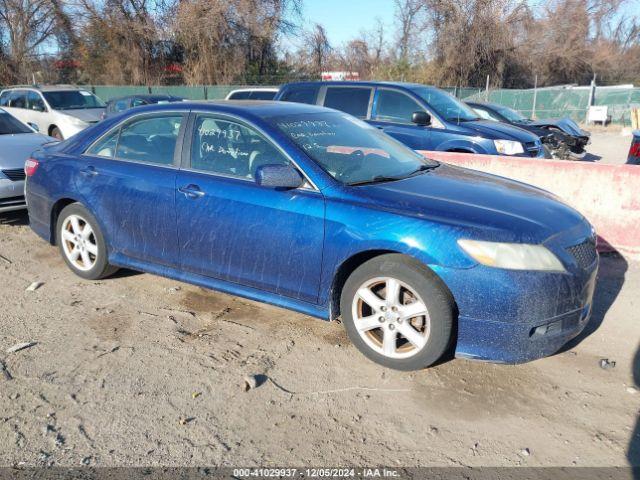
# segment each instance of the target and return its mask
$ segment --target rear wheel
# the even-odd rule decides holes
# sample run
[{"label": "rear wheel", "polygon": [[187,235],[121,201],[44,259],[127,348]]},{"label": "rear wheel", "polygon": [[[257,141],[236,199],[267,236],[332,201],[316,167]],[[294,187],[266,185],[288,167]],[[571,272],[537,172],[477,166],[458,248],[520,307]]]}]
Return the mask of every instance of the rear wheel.
[{"label": "rear wheel", "polygon": [[92,280],[104,278],[114,273],[118,268],[109,265],[105,240],[95,218],[80,203],[74,203],[64,208],[58,218],[56,232],[56,239],[63,257],[65,261],[72,271],[81,277]]},{"label": "rear wheel", "polygon": [[414,260],[402,255],[390,254],[377,257],[367,262],[354,271],[345,284],[341,298],[341,310],[344,324],[351,341],[364,355],[383,366],[400,370],[416,370],[430,366],[442,357],[451,343],[455,311],[453,299],[440,280],[428,269]]}]

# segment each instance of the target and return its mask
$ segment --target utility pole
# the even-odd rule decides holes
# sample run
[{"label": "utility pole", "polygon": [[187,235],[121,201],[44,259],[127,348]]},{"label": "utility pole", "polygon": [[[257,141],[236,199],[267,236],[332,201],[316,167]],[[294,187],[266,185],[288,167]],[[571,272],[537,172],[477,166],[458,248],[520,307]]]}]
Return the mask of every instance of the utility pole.
[{"label": "utility pole", "polygon": [[488,103],[489,97],[489,87],[490,75],[487,75],[485,93],[485,101],[487,101]]},{"label": "utility pole", "polygon": [[532,119],[536,120],[536,114],[537,94],[537,88],[538,78],[537,74],[535,75],[534,86],[533,100],[532,111]]}]

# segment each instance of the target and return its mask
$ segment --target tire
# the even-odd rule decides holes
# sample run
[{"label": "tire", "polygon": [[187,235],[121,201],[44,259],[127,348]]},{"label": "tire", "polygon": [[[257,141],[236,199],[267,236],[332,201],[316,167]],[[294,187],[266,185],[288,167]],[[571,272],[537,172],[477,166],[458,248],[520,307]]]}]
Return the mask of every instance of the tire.
[{"label": "tire", "polygon": [[[85,279],[94,280],[105,278],[115,273],[118,269],[108,263],[108,253],[105,240],[98,223],[93,215],[79,203],[74,203],[67,206],[60,212],[56,225],[56,240],[63,258],[71,270],[77,275]],[[85,230],[88,226],[90,231]]]},{"label": "tire", "polygon": [[60,140],[64,140],[63,136],[59,128],[57,127],[53,127],[51,130],[51,136]]},{"label": "tire", "polygon": [[[435,364],[447,351],[453,339],[455,316],[455,303],[447,288],[433,272],[415,260],[401,254],[386,254],[374,258],[361,265],[348,277],[341,294],[341,310],[343,322],[350,340],[369,359],[388,368],[405,371],[419,370]],[[398,291],[397,302],[386,302],[387,291]],[[385,336],[391,334],[387,343]],[[421,312],[426,314],[412,316]]]}]

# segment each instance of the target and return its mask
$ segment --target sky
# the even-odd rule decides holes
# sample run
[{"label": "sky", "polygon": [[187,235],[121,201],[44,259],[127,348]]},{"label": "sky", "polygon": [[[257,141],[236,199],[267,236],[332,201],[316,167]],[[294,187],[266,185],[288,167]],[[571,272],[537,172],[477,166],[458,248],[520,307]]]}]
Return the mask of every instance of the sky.
[{"label": "sky", "polygon": [[[329,40],[333,46],[338,46],[357,36],[364,30],[371,30],[375,25],[377,17],[384,22],[387,35],[391,35],[394,21],[394,0],[303,0],[303,5],[301,26],[308,29],[314,24],[318,23],[325,27]],[[297,41],[294,37],[285,40],[285,46],[295,46]]]}]

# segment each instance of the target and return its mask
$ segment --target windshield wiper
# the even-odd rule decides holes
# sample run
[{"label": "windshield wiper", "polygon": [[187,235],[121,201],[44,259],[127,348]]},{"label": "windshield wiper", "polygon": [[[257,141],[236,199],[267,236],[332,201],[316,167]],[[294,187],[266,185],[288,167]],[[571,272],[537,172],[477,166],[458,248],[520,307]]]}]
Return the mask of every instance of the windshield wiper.
[{"label": "windshield wiper", "polygon": [[391,176],[377,175],[370,179],[354,182],[348,183],[349,186],[357,186],[371,184],[386,182],[401,180],[407,177],[403,176]]},{"label": "windshield wiper", "polygon": [[407,175],[409,177],[417,175],[422,173],[426,171],[432,170],[436,168],[441,164],[438,163],[434,163],[436,164],[424,164],[420,165],[417,169]]},{"label": "windshield wiper", "polygon": [[394,181],[398,181],[417,175],[426,171],[431,170],[437,168],[440,164],[423,164],[413,171],[407,174],[399,176],[393,176],[377,175],[370,179],[361,181],[352,182],[347,185],[351,186],[355,186],[371,184]]}]

